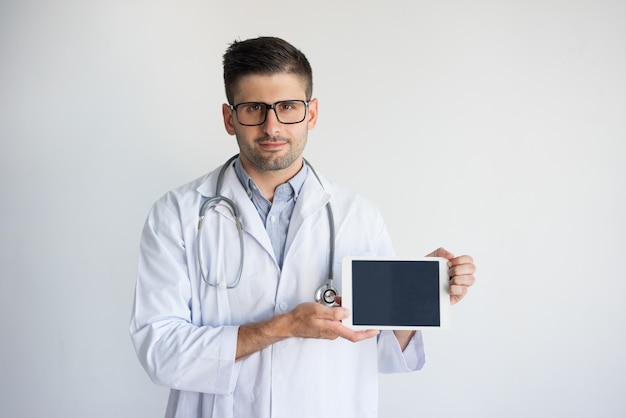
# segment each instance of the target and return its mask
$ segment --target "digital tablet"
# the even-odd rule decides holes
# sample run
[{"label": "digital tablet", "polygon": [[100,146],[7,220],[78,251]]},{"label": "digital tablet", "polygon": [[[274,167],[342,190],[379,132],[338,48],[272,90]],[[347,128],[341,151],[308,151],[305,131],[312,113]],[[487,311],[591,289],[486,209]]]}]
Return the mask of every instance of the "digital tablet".
[{"label": "digital tablet", "polygon": [[350,316],[343,320],[344,325],[356,330],[381,329],[410,330],[432,328],[445,328],[449,326],[450,311],[449,281],[447,259],[436,257],[417,258],[411,259],[397,258],[346,257],[342,261],[342,306],[350,310]]}]

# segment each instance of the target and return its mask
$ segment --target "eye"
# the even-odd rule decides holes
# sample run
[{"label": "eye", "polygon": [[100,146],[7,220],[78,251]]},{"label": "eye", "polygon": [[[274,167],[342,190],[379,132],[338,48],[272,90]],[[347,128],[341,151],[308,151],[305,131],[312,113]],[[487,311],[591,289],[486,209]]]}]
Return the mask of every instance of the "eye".
[{"label": "eye", "polygon": [[278,110],[282,112],[286,112],[298,110],[302,105],[302,103],[294,101],[283,101],[285,102],[280,102],[277,106]]},{"label": "eye", "polygon": [[265,106],[263,104],[259,103],[245,103],[240,106],[239,109],[242,110],[247,113],[257,113],[263,110],[264,110]]}]

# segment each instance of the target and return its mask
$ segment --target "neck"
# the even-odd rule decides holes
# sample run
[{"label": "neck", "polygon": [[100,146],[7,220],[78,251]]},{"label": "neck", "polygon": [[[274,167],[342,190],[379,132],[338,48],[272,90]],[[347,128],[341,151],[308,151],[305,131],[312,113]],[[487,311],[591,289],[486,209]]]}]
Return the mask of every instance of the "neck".
[{"label": "neck", "polygon": [[302,167],[304,162],[301,156],[296,161],[287,168],[278,170],[262,170],[256,167],[244,158],[241,158],[242,165],[244,169],[259,188],[264,197],[271,202],[273,201],[274,193],[278,186],[287,182],[295,176],[299,172]]}]

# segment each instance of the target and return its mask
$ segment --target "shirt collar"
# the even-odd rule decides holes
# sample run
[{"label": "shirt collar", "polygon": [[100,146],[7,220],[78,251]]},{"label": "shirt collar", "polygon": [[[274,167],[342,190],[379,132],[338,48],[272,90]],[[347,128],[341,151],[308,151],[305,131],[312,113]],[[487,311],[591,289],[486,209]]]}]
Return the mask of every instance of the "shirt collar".
[{"label": "shirt collar", "polygon": [[[244,169],[242,164],[240,158],[237,158],[234,163],[234,167],[236,175],[249,197],[251,197],[254,189],[258,190],[258,188],[253,180]],[[297,199],[308,174],[308,166],[304,164],[297,174],[285,183],[289,185],[293,194],[294,201]]]}]

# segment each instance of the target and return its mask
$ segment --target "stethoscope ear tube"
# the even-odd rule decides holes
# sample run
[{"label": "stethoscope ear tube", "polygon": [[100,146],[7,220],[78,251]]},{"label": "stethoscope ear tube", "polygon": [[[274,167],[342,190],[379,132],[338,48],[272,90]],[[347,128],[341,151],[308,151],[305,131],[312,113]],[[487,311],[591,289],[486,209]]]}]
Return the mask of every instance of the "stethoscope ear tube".
[{"label": "stethoscope ear tube", "polygon": [[[199,214],[197,246],[197,255],[201,277],[205,283],[213,287],[217,287],[220,289],[229,289],[236,288],[239,284],[242,276],[244,259],[244,249],[243,226],[240,216],[238,207],[232,200],[221,195],[221,190],[224,178],[224,174],[229,165],[238,157],[238,154],[229,159],[223,166],[219,173],[216,186],[216,196],[210,198],[204,202],[201,206]],[[224,279],[214,284],[209,282],[208,278],[203,269],[203,257],[201,233],[204,219],[207,211],[217,206],[226,208],[230,212],[234,219],[237,227],[238,233],[240,252],[240,258],[236,280],[231,285]]]},{"label": "stethoscope ear tube", "polygon": [[[244,259],[244,248],[243,225],[240,218],[238,209],[232,200],[221,196],[216,196],[206,201],[202,206],[200,218],[198,225],[198,231],[197,254],[200,273],[203,280],[208,285],[222,289],[232,289],[238,286],[242,276]],[[236,280],[232,284],[228,284],[225,280],[221,280],[215,284],[209,282],[206,274],[203,269],[203,255],[201,234],[204,217],[207,210],[217,206],[225,207],[230,212],[234,219],[237,227],[239,242],[240,258]]]},{"label": "stethoscope ear tube", "polygon": [[[329,201],[326,205],[328,215],[329,227],[329,261],[327,282],[319,287],[315,293],[315,301],[329,307],[337,306],[335,298],[339,294],[333,283],[334,273],[335,238],[335,231],[334,216],[331,204]],[[312,165],[306,160],[304,160],[309,167],[323,189],[323,184]]]}]

